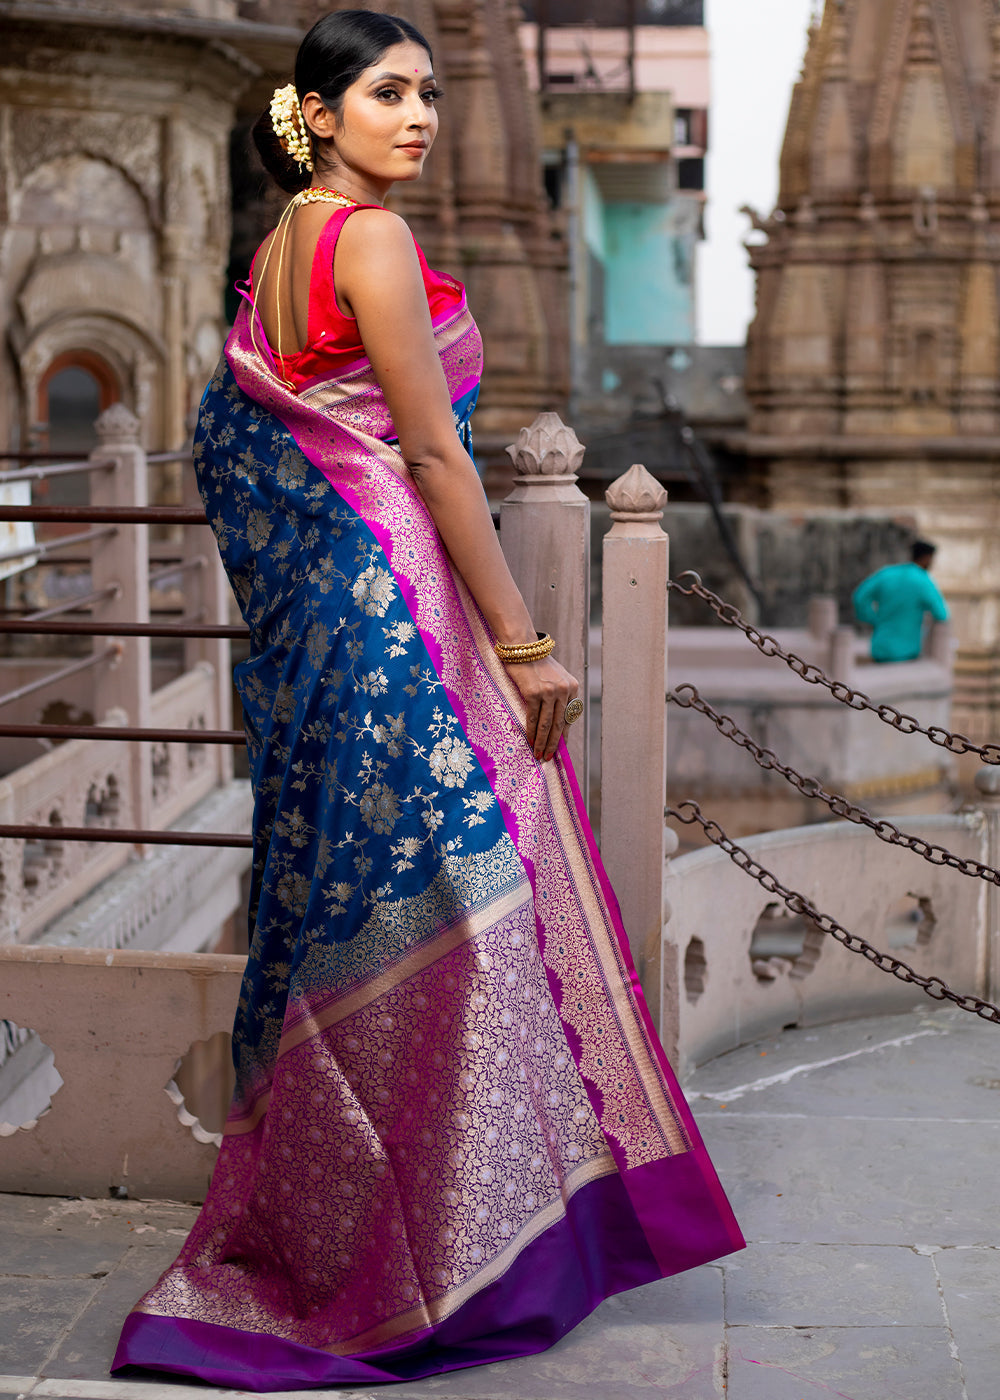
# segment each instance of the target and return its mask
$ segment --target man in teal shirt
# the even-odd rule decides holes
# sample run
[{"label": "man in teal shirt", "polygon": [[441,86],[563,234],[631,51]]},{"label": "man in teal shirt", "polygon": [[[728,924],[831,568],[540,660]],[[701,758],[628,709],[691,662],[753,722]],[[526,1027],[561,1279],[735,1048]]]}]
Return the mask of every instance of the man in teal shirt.
[{"label": "man in teal shirt", "polygon": [[936,621],[947,621],[949,614],[945,601],[929,574],[936,547],[919,539],[913,546],[911,562],[884,567],[866,578],[853,593],[853,604],[857,620],[873,627],[871,646],[872,660],[879,662],[904,661],[919,658],[922,646],[924,614],[929,612]]}]

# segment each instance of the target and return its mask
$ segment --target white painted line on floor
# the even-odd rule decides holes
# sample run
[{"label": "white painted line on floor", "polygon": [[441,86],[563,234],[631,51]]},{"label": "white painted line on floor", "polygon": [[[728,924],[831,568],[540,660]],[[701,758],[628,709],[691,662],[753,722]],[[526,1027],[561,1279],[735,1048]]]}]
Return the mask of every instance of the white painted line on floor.
[{"label": "white painted line on floor", "polygon": [[776,1085],[788,1083],[794,1077],[889,1048],[896,1048],[926,1036],[937,1036],[949,1032],[932,1029],[926,1029],[901,1037],[858,1049],[826,1060],[799,1065],[777,1074],[746,1083],[721,1092],[696,1092],[691,1095],[691,1099],[705,1099],[723,1102],[732,1102],[751,1092],[756,1092]]},{"label": "white painted line on floor", "polygon": [[25,1376],[0,1375],[0,1394],[6,1395],[11,1394],[19,1397],[26,1395],[36,1383],[37,1377]]},{"label": "white painted line on floor", "polygon": [[[185,1396],[198,1400],[238,1400],[241,1396],[251,1400],[260,1400],[259,1393],[227,1388],[223,1389],[180,1383],[171,1384],[125,1380],[96,1381],[72,1379],[41,1379],[30,1377],[7,1377],[0,1375],[0,1394],[5,1391],[8,1382],[22,1383],[13,1393],[22,1394],[29,1400],[98,1400],[181,1400]],[[374,1392],[338,1390],[310,1390],[308,1394],[311,1400],[378,1400]],[[268,1392],[268,1400],[303,1400],[303,1391]]]},{"label": "white painted line on floor", "polygon": [[[777,1121],[852,1122],[946,1125],[969,1125],[979,1127],[1000,1128],[1000,1119],[931,1117],[918,1115],[902,1116],[875,1114],[868,1115],[833,1113],[826,1114],[812,1113],[753,1112],[736,1111],[712,1115],[712,1120],[745,1119],[758,1122],[764,1119]],[[699,1114],[699,1121],[706,1121],[710,1115],[704,1112]],[[697,1094],[690,1094],[691,1100],[697,1098]]]}]

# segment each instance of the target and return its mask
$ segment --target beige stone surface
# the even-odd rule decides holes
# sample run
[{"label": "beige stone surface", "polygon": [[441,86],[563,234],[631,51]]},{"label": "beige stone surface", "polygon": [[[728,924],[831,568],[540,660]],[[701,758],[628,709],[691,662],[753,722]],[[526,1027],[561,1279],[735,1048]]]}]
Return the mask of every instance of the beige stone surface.
[{"label": "beige stone surface", "polygon": [[667,657],[667,581],[669,569],[669,539],[659,524],[668,494],[641,465],[633,465],[606,493],[613,524],[603,543],[603,635],[601,665],[601,849],[608,876],[617,895],[634,963],[669,1055],[674,1053],[672,1002],[661,1003],[661,971],[665,834],[663,812],[667,765],[666,691]]},{"label": "beige stone surface", "polygon": [[[664,946],[676,955],[678,985],[664,987],[664,1002],[673,994],[680,1009],[680,1066],[685,1070],[762,1036],[830,1021],[849,1007],[854,1015],[881,1014],[914,1006],[923,995],[913,986],[874,969],[865,957],[848,951],[805,919],[790,915],[779,897],[757,884],[722,851],[710,848],[673,859],[666,890],[671,912],[664,926]],[[753,836],[739,842],[760,863],[852,932],[902,959],[923,976],[937,975],[961,993],[991,994],[987,968],[986,884],[882,843],[865,830],[840,821]],[[989,858],[987,823],[981,813],[907,818],[903,826],[925,840],[981,862]],[[664,953],[665,984],[672,962]]]},{"label": "beige stone surface", "polygon": [[106,1196],[120,1189],[137,1196],[201,1200],[216,1156],[216,1141],[199,1127],[184,1126],[167,1091],[178,1062],[194,1043],[231,1029],[244,961],[240,956],[80,949],[0,947],[0,1018],[35,1030],[54,1053],[55,1067],[65,1082],[53,1096],[51,1109],[29,1127],[4,1128],[0,1141],[0,1190]]}]

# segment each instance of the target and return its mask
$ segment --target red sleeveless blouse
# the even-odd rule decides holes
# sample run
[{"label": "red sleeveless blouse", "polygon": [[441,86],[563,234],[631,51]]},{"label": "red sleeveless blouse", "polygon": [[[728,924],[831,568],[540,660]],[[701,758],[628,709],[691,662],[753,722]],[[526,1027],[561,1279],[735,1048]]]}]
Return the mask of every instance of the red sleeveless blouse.
[{"label": "red sleeveless blouse", "polygon": [[[337,242],[346,219],[360,208],[378,208],[382,206],[357,205],[335,212],[322,229],[315,248],[310,281],[306,343],[300,350],[283,355],[273,352],[277,369],[296,392],[319,380],[328,379],[367,357],[354,317],[345,315],[337,303],[334,282],[334,259]],[[414,238],[433,324],[463,304],[464,287],[455,279],[429,268],[422,250]],[[250,288],[253,296],[253,263],[250,272]]]}]

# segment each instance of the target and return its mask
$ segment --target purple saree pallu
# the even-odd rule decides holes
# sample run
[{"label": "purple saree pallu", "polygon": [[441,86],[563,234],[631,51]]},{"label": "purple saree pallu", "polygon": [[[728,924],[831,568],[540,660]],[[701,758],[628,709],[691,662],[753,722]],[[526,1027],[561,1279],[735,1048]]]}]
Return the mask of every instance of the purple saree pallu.
[{"label": "purple saree pallu", "polygon": [[[402,1380],[542,1350],[562,1336],[608,1296],[740,1249],[742,1237],[651,1025],[564,745],[550,764],[536,763],[524,737],[524,706],[402,460],[379,386],[366,361],[293,394],[253,346],[245,307],[203,402],[194,458],[208,514],[251,634],[251,657],[237,667],[255,796],[251,948],[233,1035],[237,1088],[207,1200],[178,1259],[128,1316],[113,1367],[155,1368],[258,1391]],[[461,430],[481,372],[481,341],[465,304],[441,317],[434,331]]]}]

